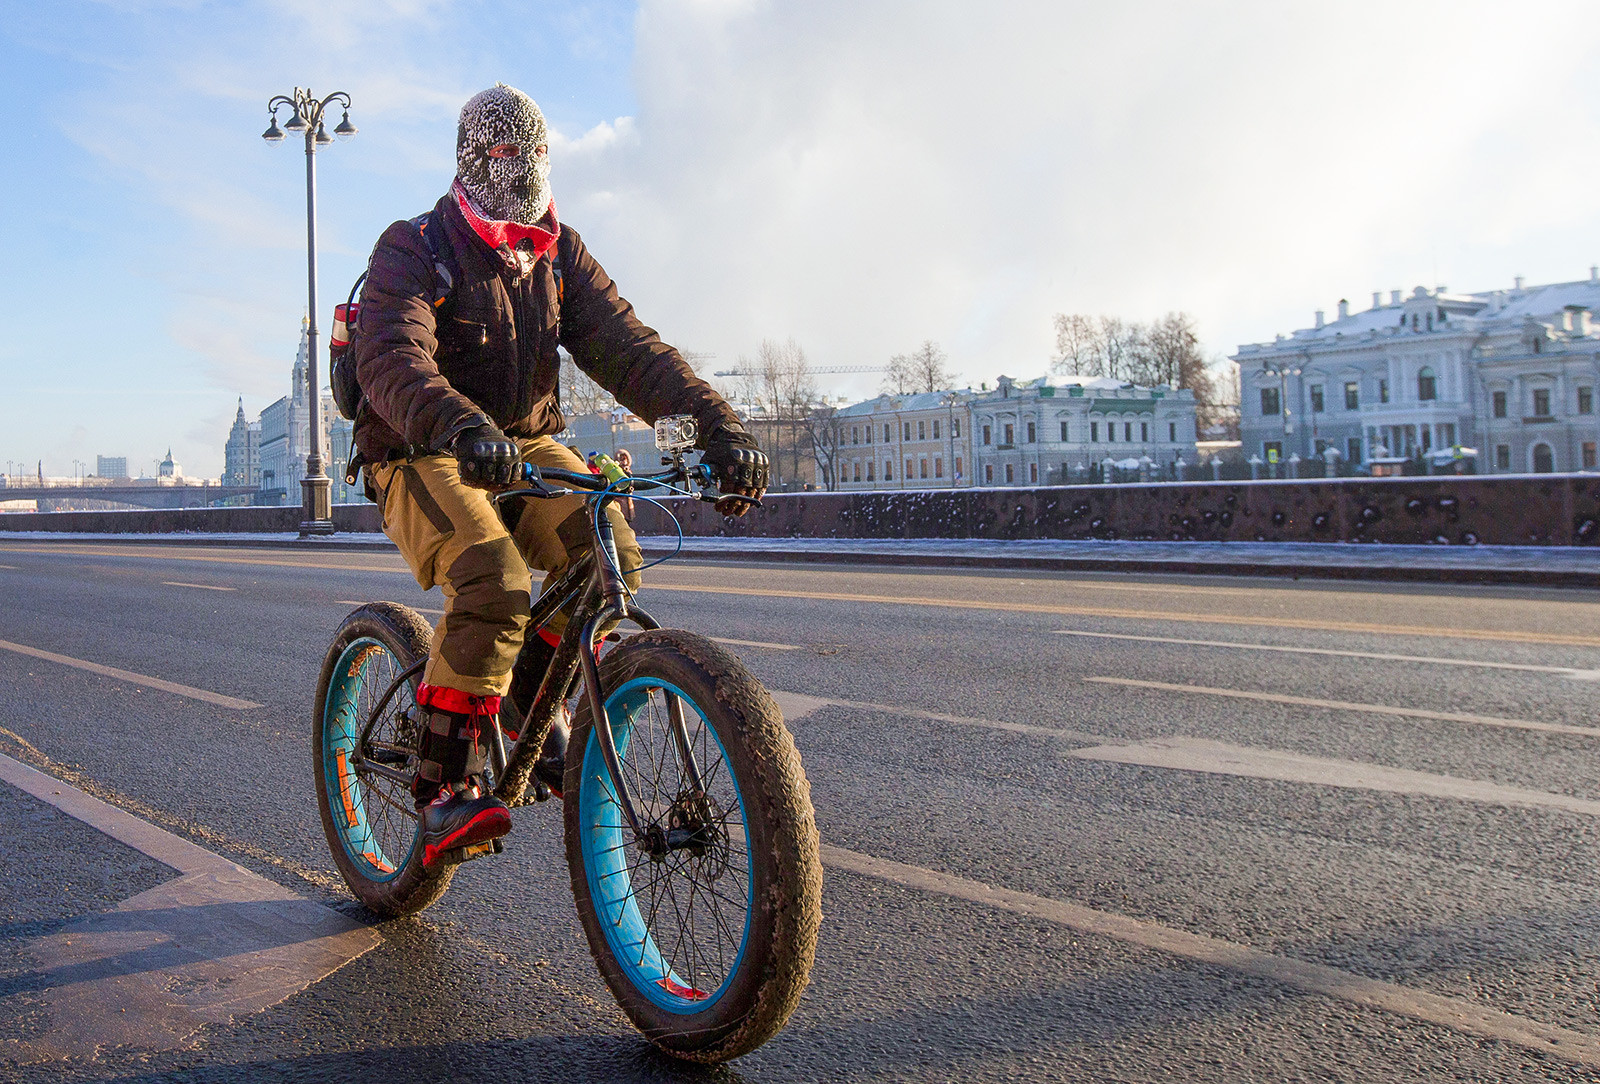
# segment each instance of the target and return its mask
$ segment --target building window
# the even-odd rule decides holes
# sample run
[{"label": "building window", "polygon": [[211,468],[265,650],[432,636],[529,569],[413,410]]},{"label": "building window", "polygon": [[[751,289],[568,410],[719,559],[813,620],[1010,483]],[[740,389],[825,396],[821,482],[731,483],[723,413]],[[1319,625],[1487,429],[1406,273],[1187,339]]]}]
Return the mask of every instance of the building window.
[{"label": "building window", "polygon": [[940,422],[936,418],[932,423],[932,438],[936,440],[940,439]]},{"label": "building window", "polygon": [[1015,443],[1014,425],[1007,422],[1004,426],[1004,445],[1011,446]]},{"label": "building window", "polygon": [[887,443],[892,440],[891,433],[891,427],[886,423],[883,428],[883,442]]},{"label": "building window", "polygon": [[1509,444],[1500,444],[1495,446],[1495,469],[1501,471],[1510,471],[1511,467],[1511,452]]},{"label": "building window", "polygon": [[884,477],[884,481],[893,481],[893,465],[891,460],[885,460]]},{"label": "building window", "polygon": [[985,480],[985,484],[993,484],[993,466],[986,464],[984,468]]},{"label": "building window", "polygon": [[1362,443],[1361,438],[1357,437],[1347,438],[1347,462],[1351,464],[1359,464],[1362,460]]},{"label": "building window", "polygon": [[1532,465],[1534,473],[1551,473],[1554,469],[1553,451],[1549,445],[1544,443],[1540,443],[1535,445],[1532,451]]},{"label": "building window", "polygon": [[1581,445],[1582,467],[1586,469],[1595,468],[1597,465],[1596,452],[1596,442],[1585,442]]},{"label": "building window", "polygon": [[1379,397],[1380,403],[1387,403],[1390,401],[1389,392],[1389,381],[1385,378],[1380,378],[1378,382]]},{"label": "building window", "polygon": [[908,442],[912,439],[911,434],[911,425],[909,421],[903,423],[903,441]]},{"label": "building window", "polygon": [[1505,391],[1494,391],[1492,394],[1492,414],[1494,418],[1506,418],[1508,409],[1507,394]]},{"label": "building window", "polygon": [[925,421],[919,420],[917,424],[918,437],[916,438],[920,441],[926,440],[926,425]]},{"label": "building window", "polygon": [[1004,468],[1006,484],[1011,484],[1015,482],[1014,473],[1014,469],[1013,465],[1008,463]]},{"label": "building window", "polygon": [[875,481],[875,460],[869,460],[866,464],[866,481],[871,482]]},{"label": "building window", "polygon": [[1311,409],[1313,413],[1320,413],[1324,412],[1324,386],[1320,385],[1311,385],[1309,389]]},{"label": "building window", "polygon": [[955,480],[959,481],[962,474],[962,460],[960,456],[955,456],[953,462]]},{"label": "building window", "polygon": [[1090,422],[1091,442],[1099,443],[1099,422]]},{"label": "building window", "polygon": [[935,456],[933,461],[934,467],[934,478],[943,478],[942,465],[942,458],[938,456]]},{"label": "building window", "polygon": [[1149,422],[1140,422],[1141,436],[1141,442],[1148,443],[1149,439]]},{"label": "building window", "polygon": [[1262,416],[1266,417],[1281,414],[1281,408],[1280,389],[1270,387],[1260,388],[1260,403]]},{"label": "building window", "polygon": [[1579,386],[1577,390],[1577,413],[1581,415],[1588,415],[1593,413],[1593,388],[1589,386]]},{"label": "building window", "polygon": [[922,457],[919,461],[919,478],[926,479],[929,477],[928,472],[928,460]]},{"label": "building window", "polygon": [[873,426],[869,424],[864,427],[865,443],[869,444],[873,443]]},{"label": "building window", "polygon": [[913,461],[909,458],[905,460],[905,472],[902,479],[908,481],[914,478],[913,467]]},{"label": "building window", "polygon": [[1060,434],[1059,440],[1066,443],[1069,439],[1069,429],[1067,420],[1063,420],[1059,422]]},{"label": "building window", "polygon": [[1030,482],[1037,485],[1038,479],[1038,465],[1036,464],[1030,464]]},{"label": "building window", "polygon": [[1456,444],[1456,428],[1454,423],[1441,423],[1439,427],[1440,439],[1441,447],[1454,447]]},{"label": "building window", "polygon": [[1116,441],[1116,427],[1114,422],[1106,422],[1107,443]]},{"label": "building window", "polygon": [[1027,439],[1028,443],[1035,443],[1037,440],[1036,423],[1031,421],[1027,425]]},{"label": "building window", "polygon": [[1177,441],[1176,432],[1176,422],[1169,422],[1169,442],[1175,443]]},{"label": "building window", "polygon": [[1355,410],[1359,409],[1359,382],[1346,382],[1344,386],[1344,397],[1345,409],[1350,410]]},{"label": "building window", "polygon": [[854,482],[862,482],[862,473],[860,461],[856,461],[853,466]]},{"label": "building window", "polygon": [[1132,422],[1124,422],[1124,439],[1127,443],[1132,441]]},{"label": "building window", "polygon": [[1535,389],[1533,393],[1533,399],[1534,415],[1541,418],[1550,417],[1550,391],[1546,389]]},{"label": "building window", "polygon": [[991,426],[985,424],[982,428],[982,444],[987,445],[991,445]]},{"label": "building window", "polygon": [[1435,400],[1437,396],[1437,384],[1435,374],[1432,368],[1425,366],[1419,371],[1417,379],[1418,401],[1428,401]]},{"label": "building window", "polygon": [[959,419],[952,419],[951,424],[952,438],[960,438],[961,434],[960,422]]}]

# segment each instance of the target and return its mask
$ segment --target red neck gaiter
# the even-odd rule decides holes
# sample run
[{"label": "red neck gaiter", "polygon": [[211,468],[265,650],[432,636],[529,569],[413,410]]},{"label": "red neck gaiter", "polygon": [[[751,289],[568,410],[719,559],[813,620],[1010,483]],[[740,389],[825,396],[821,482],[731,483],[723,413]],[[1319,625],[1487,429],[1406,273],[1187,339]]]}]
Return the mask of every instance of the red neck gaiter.
[{"label": "red neck gaiter", "polygon": [[452,193],[466,221],[483,241],[505,257],[511,257],[520,242],[527,239],[531,247],[533,260],[537,261],[555,244],[560,234],[555,205],[552,201],[541,223],[537,225],[524,225],[516,222],[492,220],[484,217],[476,210],[458,179],[452,186]]}]

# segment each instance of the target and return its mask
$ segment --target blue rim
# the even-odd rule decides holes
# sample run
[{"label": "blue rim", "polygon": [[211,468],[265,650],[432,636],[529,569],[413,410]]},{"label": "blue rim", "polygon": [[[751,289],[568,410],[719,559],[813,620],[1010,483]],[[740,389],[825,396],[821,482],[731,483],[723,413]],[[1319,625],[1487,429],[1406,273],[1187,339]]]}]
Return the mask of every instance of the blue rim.
[{"label": "blue rim", "polygon": [[[364,690],[371,693],[370,701],[383,694],[384,688],[369,688],[369,683],[379,680],[371,671],[380,654],[393,657],[389,649],[372,637],[361,637],[348,645],[335,664],[327,693],[322,730],[322,756],[330,816],[347,857],[366,879],[380,884],[397,878],[415,841],[415,829],[399,862],[387,853],[371,827],[366,806],[366,788],[350,765],[364,722],[360,697]],[[397,659],[395,673],[400,672]]]},{"label": "blue rim", "polygon": [[691,983],[669,966],[641,912],[629,870],[628,853],[633,847],[600,752],[599,741],[592,731],[586,745],[577,804],[582,853],[590,894],[612,956],[631,985],[655,1005],[670,1012],[687,1015],[706,1011],[720,1000],[740,970],[749,939],[755,897],[754,874],[745,804],[723,744],[697,704],[672,683],[652,678],[634,678],[611,693],[605,704],[621,760],[626,768],[628,744],[640,711],[646,706],[654,689],[669,692],[694,711],[712,742],[737,801],[740,825],[745,841],[745,921],[733,962],[718,989],[692,997],[679,995],[675,990],[692,990]]}]

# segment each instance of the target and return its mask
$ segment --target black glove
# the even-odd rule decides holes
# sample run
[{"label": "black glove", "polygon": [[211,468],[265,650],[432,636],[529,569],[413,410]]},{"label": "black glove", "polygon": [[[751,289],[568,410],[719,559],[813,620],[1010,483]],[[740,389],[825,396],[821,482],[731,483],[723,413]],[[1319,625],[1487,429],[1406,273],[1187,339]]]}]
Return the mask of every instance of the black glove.
[{"label": "black glove", "polygon": [[519,456],[518,446],[492,423],[484,423],[461,431],[452,442],[452,451],[458,460],[460,475],[465,484],[479,488],[510,485]]},{"label": "black glove", "polygon": [[702,462],[710,467],[713,479],[721,490],[740,489],[758,492],[766,490],[770,480],[769,460],[752,437],[741,427],[735,424],[724,423],[710,433],[702,457]]}]

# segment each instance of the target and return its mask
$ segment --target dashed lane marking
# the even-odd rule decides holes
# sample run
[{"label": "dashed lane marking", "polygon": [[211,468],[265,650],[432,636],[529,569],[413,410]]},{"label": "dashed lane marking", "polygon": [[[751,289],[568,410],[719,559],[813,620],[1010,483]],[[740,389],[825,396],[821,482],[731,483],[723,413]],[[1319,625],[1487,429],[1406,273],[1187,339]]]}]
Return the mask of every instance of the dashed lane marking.
[{"label": "dashed lane marking", "polygon": [[[1473,629],[1288,618],[1258,615],[1074,606],[992,600],[954,599],[838,592],[822,592],[710,585],[651,583],[648,590],[760,597],[1046,614],[1132,620],[1289,629],[1314,631],[1590,647],[1600,647],[1600,636],[1510,629]],[[148,553],[98,547],[52,545],[51,554],[76,554],[156,560],[254,565],[350,572],[370,572],[411,575],[398,558],[387,564],[321,562],[307,559],[277,559],[164,552]],[[41,553],[39,549],[0,545],[0,552]]]},{"label": "dashed lane marking", "polygon": [[23,1063],[72,1057],[93,1057],[104,1049],[121,1046],[153,1051],[186,1048],[203,1026],[227,1023],[278,1004],[380,944],[379,933],[325,906],[306,899],[217,855],[1,753],[0,779],[180,873],[178,877],[121,902],[111,911],[82,917],[58,931],[27,942],[46,1022],[40,1035],[0,1041],[0,1052]]},{"label": "dashed lane marking", "polygon": [[981,727],[1037,736],[1075,741],[1102,742],[1106,736],[1071,730],[928,711],[902,705],[867,702],[835,698],[818,697],[791,691],[768,689],[788,723],[798,721],[825,707],[843,707],[955,724]]},{"label": "dashed lane marking", "polygon": [[83,660],[0,639],[0,650],[5,650],[46,661],[83,670],[103,676],[236,710],[262,708],[261,703],[228,696],[146,675]]},{"label": "dashed lane marking", "polygon": [[1173,736],[1125,744],[1108,744],[1070,750],[1066,755],[1079,759],[1342,788],[1420,795],[1501,805],[1548,808],[1600,818],[1600,801],[1471,779],[1339,759],[1314,757],[1287,751],[1235,745],[1197,737]]},{"label": "dashed lane marking", "polygon": [[712,636],[707,638],[719,643],[735,646],[741,646],[782,651],[797,650],[799,645],[795,645],[738,639]]},{"label": "dashed lane marking", "polygon": [[7,564],[0,564],[0,569],[9,570],[20,570],[18,566],[14,566]]},{"label": "dashed lane marking", "polygon": [[1227,968],[1316,995],[1333,998],[1444,1027],[1488,1040],[1504,1042],[1587,1066],[1600,1066],[1600,1038],[1498,1011],[1475,1002],[1422,991],[1204,935],[1077,904],[1001,888],[946,873],[823,844],[821,852],[824,865],[916,890],[942,895],[1056,924],[1085,934],[1100,935],[1206,965]]},{"label": "dashed lane marking", "polygon": [[207,590],[228,592],[237,590],[237,587],[193,583],[174,581],[161,581],[163,585],[177,587],[203,589]]},{"label": "dashed lane marking", "polygon": [[1227,641],[1159,637],[1080,630],[1053,630],[1057,635],[1139,642],[1312,655],[1497,669],[1553,674],[1575,678],[1585,678],[1598,672],[1567,667],[1442,657],[1419,656]]},{"label": "dashed lane marking", "polygon": [[1436,711],[1366,703],[1348,702],[1251,691],[1159,682],[1104,676],[1083,678],[1088,682],[1187,694],[1203,695],[1317,708],[1544,732],[1580,735],[1593,737],[1600,736],[1600,728],[1550,723],[1465,713]]}]

